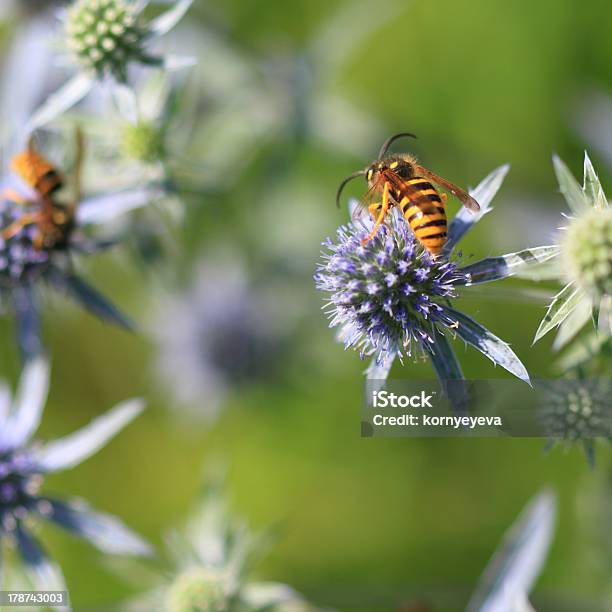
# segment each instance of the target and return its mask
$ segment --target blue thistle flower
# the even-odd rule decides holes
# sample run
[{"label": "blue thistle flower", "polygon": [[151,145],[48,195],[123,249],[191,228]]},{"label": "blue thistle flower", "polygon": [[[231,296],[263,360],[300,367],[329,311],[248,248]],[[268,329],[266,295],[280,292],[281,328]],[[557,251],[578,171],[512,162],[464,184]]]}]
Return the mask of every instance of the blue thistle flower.
[{"label": "blue thistle flower", "polygon": [[360,240],[367,235],[367,227],[343,226],[337,231],[338,243],[326,242],[330,252],[324,256],[325,263],[320,266],[316,276],[317,288],[331,294],[328,304],[332,326],[344,324],[342,336],[346,346],[358,348],[362,355],[377,353],[379,361],[383,361],[390,355],[404,356],[413,354],[413,348],[433,343],[437,325],[450,325],[454,323],[445,307],[449,299],[457,297],[456,283],[460,280],[467,281],[466,275],[461,273],[455,264],[447,260],[435,259],[419,246],[410,229],[401,216],[393,210],[390,224],[364,246]]},{"label": "blue thistle flower", "polygon": [[386,379],[395,357],[402,359],[421,351],[429,356],[439,378],[443,381],[462,378],[461,368],[448,340],[448,336],[458,336],[520,379],[529,382],[529,377],[524,366],[508,345],[474,320],[453,308],[452,301],[458,298],[458,288],[501,279],[511,275],[530,265],[548,260],[557,253],[556,247],[541,247],[482,260],[466,266],[460,266],[460,259],[450,257],[457,243],[476,221],[489,211],[489,204],[499,188],[508,169],[505,165],[492,173],[470,194],[481,204],[481,210],[477,215],[461,209],[449,226],[449,236],[444,257],[434,258],[419,244],[397,210],[393,210],[388,224],[380,230],[373,240],[362,246],[361,240],[369,234],[370,220],[362,219],[340,227],[335,242],[329,239],[323,243],[326,250],[315,274],[316,288],[328,294],[327,310],[331,320],[330,326],[341,328],[338,335],[346,347],[357,349],[362,357],[373,354],[374,358],[366,373],[370,379]]},{"label": "blue thistle flower", "polygon": [[86,540],[105,553],[137,555],[149,554],[150,546],[113,516],[93,511],[81,500],[64,501],[41,492],[45,477],[49,474],[74,467],[95,453],[143,410],[141,400],[131,400],[120,404],[79,431],[60,439],[46,443],[33,443],[31,439],[40,421],[48,390],[49,370],[46,361],[39,359],[25,364],[16,398],[12,400],[5,388],[0,400],[0,543],[15,543],[27,574],[35,587],[41,589],[61,590],[65,588],[61,570],[51,561],[29,530],[31,520],[44,519]]},{"label": "blue thistle flower", "polygon": [[247,387],[265,378],[281,357],[287,331],[293,317],[289,308],[279,308],[268,300],[269,293],[258,289],[249,278],[242,262],[231,253],[210,254],[196,266],[193,282],[187,291],[163,295],[152,318],[151,331],[158,347],[157,366],[157,379],[164,381],[174,396],[177,406],[185,408],[190,415],[211,421],[217,417],[232,389]]}]

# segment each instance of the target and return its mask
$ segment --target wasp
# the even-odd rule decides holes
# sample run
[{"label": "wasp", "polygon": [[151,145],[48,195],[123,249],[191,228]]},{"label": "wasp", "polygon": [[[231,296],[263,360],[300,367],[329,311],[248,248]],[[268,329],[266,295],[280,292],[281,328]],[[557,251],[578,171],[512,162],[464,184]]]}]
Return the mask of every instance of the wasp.
[{"label": "wasp", "polygon": [[78,128],[75,132],[75,157],[73,177],[74,191],[70,203],[62,203],[58,201],[58,194],[65,184],[64,178],[54,165],[37,150],[33,136],[29,140],[26,150],[14,156],[11,161],[11,170],[24,181],[33,193],[26,196],[13,189],[6,190],[3,195],[11,201],[24,207],[24,213],[2,231],[2,238],[9,239],[14,237],[25,227],[35,225],[36,229],[31,242],[36,250],[62,249],[66,247],[75,224],[75,210],[81,195],[80,181],[83,158],[83,136]]},{"label": "wasp", "polygon": [[363,245],[374,237],[392,207],[398,206],[415,236],[425,249],[435,257],[441,253],[447,240],[447,218],[445,206],[447,195],[438,191],[434,184],[449,192],[471,211],[476,212],[480,210],[479,204],[467,192],[418,164],[416,158],[410,154],[386,154],[395,140],[405,137],[417,138],[414,134],[405,132],[393,135],[385,141],[380,150],[377,160],[364,169],[351,174],[342,181],[336,194],[336,202],[339,207],[342,190],[349,181],[360,176],[365,176],[369,190],[354,213],[358,216],[367,210],[375,221],[371,233],[361,241]]}]

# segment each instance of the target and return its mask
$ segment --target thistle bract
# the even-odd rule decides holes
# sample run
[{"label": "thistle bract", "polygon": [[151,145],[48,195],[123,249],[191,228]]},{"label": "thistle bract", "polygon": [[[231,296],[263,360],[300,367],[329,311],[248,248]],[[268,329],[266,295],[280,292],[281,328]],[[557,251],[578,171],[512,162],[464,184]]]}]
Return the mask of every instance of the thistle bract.
[{"label": "thistle bract", "polygon": [[528,601],[528,596],[545,564],[554,535],[557,512],[557,498],[551,491],[543,490],[529,502],[505,535],[480,578],[478,586],[467,605],[466,612],[528,612],[533,610]]},{"label": "thistle bract", "polygon": [[145,26],[140,22],[138,14],[133,6],[123,0],[78,0],[68,11],[65,27],[69,45],[79,64],[85,68],[94,70],[98,76],[111,75],[121,81],[125,80],[127,63],[132,60],[145,60],[143,46],[147,33]]},{"label": "thistle bract", "polygon": [[574,282],[594,299],[599,299],[605,295],[612,295],[612,208],[592,209],[573,220],[567,227],[562,243],[562,254],[565,266],[564,267],[569,280]]},{"label": "thistle bract", "polygon": [[459,279],[467,280],[454,263],[441,259],[435,259],[419,245],[404,220],[394,210],[390,227],[385,227],[369,242],[362,246],[361,241],[368,233],[367,226],[360,224],[340,227],[337,232],[337,244],[329,240],[324,243],[328,250],[315,276],[317,288],[330,294],[328,305],[332,326],[343,325],[345,346],[358,348],[363,355],[377,352],[382,360],[388,354],[411,355],[413,344],[432,343],[436,323],[452,324],[443,307],[444,301],[457,296],[455,284]]}]

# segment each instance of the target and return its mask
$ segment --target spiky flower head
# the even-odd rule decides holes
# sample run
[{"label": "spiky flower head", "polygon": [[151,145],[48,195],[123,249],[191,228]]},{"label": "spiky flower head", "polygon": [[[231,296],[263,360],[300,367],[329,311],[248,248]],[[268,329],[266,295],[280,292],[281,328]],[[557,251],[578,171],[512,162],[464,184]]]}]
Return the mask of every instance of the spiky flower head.
[{"label": "spiky flower head", "polygon": [[612,211],[590,159],[585,152],[583,185],[579,184],[563,161],[555,156],[553,162],[560,188],[571,211],[559,240],[559,256],[549,269],[544,268],[544,278],[556,278],[565,285],[552,301],[536,333],[535,342],[554,328],[559,328],[553,347],[559,350],[576,336],[589,322],[595,322],[602,340],[612,337]]},{"label": "spiky flower head", "polygon": [[561,244],[564,268],[569,281],[574,282],[595,300],[601,299],[604,295],[612,295],[612,208],[598,209],[592,208],[572,221],[567,228]]},{"label": "spiky flower head", "polygon": [[[34,245],[39,230],[35,224],[28,224],[7,235],[0,235],[0,288],[12,288],[34,280],[43,274],[49,264],[53,249]],[[0,201],[0,228],[9,228],[19,220],[25,212],[24,207],[4,197]]]},{"label": "spiky flower head", "polygon": [[138,599],[136,608],[153,612],[268,612],[274,610],[291,610],[297,612],[315,612],[316,608],[309,606],[300,595],[288,586],[280,583],[252,581],[249,576],[255,562],[259,559],[268,538],[251,532],[244,521],[231,513],[223,493],[221,475],[214,469],[213,479],[202,502],[183,530],[169,534],[170,552],[176,566],[170,570],[172,577],[169,581],[167,571],[161,579],[163,583],[157,588]]},{"label": "spiky flower head", "polygon": [[65,45],[76,69],[74,76],[52,94],[48,95],[40,107],[32,113],[26,126],[29,133],[52,121],[80,102],[101,84],[109,86],[118,107],[125,119],[134,122],[138,114],[133,92],[128,81],[128,67],[133,63],[160,68],[165,71],[174,71],[193,65],[195,60],[191,57],[157,55],[154,49],[155,42],[174,28],[186,14],[194,0],[175,0],[167,11],[150,20],[144,20],[143,12],[150,2],[130,0],[73,0],[63,18]]},{"label": "spiky flower head", "polygon": [[229,609],[230,599],[226,575],[217,569],[196,566],[188,569],[177,575],[169,587],[166,596],[166,612],[224,612]]},{"label": "spiky flower head", "polygon": [[[35,444],[30,441],[40,421],[48,387],[49,372],[47,363],[41,359],[26,363],[16,398],[12,400],[9,393],[3,393],[0,399],[0,541],[16,544],[27,571],[38,588],[61,587],[62,581],[61,572],[47,557],[29,531],[29,520],[40,518],[48,520],[80,537],[87,539],[102,551],[119,554],[147,554],[151,551],[146,543],[114,517],[93,511],[81,500],[64,501],[39,492],[47,474],[73,467],[92,455],[142,411],[142,403],[136,399],[118,406],[80,431],[61,439],[45,444]],[[0,563],[2,551],[0,546]]]},{"label": "spiky flower head", "polygon": [[447,241],[441,254],[433,258],[418,241],[397,207],[393,207],[383,226],[379,228],[372,240],[363,242],[372,229],[373,221],[363,216],[338,229],[335,242],[329,239],[323,243],[325,249],[314,276],[317,288],[327,294],[326,307],[333,327],[339,327],[338,339],[364,355],[375,355],[366,372],[369,380],[384,381],[388,376],[395,357],[401,359],[415,350],[423,351],[430,359],[439,378],[456,409],[461,409],[462,394],[451,391],[448,381],[463,379],[461,367],[449,341],[450,337],[458,337],[522,380],[530,382],[527,371],[509,345],[476,321],[454,308],[450,301],[459,298],[458,288],[504,279],[529,266],[546,262],[557,254],[558,247],[539,247],[477,261],[460,268],[460,253],[454,255],[454,250],[461,239],[486,213],[508,170],[508,166],[502,166],[489,174],[470,194],[481,206],[476,215],[462,207],[448,225]]},{"label": "spiky flower head", "polygon": [[612,439],[612,386],[606,378],[596,379],[562,379],[543,384],[543,397],[538,408],[538,419],[551,444],[557,443],[570,444],[574,442],[581,442],[589,460],[593,462],[594,454],[593,439],[598,438]]},{"label": "spiky flower head", "polygon": [[457,296],[455,285],[459,280],[467,281],[466,275],[459,271],[455,263],[433,257],[419,245],[405,221],[394,209],[389,227],[383,227],[372,240],[364,245],[360,242],[368,235],[368,228],[360,223],[341,226],[337,231],[337,243],[329,240],[323,243],[327,250],[323,257],[324,262],[318,266],[315,278],[317,288],[329,294],[328,307],[332,326],[343,325],[345,346],[357,348],[363,355],[377,353],[383,361],[388,354],[412,354],[413,345],[432,344],[436,324],[449,325],[454,323],[442,307],[446,301]]},{"label": "spiky flower head", "polygon": [[65,26],[68,44],[79,64],[85,68],[93,70],[99,77],[111,75],[121,81],[125,81],[127,63],[133,60],[143,61],[146,57],[144,53],[144,42],[147,36],[146,26],[142,23],[134,5],[124,0],[77,0],[68,10]]},{"label": "spiky flower head", "polygon": [[147,163],[151,163],[160,160],[164,153],[164,140],[162,130],[152,121],[140,121],[134,124],[126,123],[123,127],[121,133],[121,151],[124,156],[130,159]]}]

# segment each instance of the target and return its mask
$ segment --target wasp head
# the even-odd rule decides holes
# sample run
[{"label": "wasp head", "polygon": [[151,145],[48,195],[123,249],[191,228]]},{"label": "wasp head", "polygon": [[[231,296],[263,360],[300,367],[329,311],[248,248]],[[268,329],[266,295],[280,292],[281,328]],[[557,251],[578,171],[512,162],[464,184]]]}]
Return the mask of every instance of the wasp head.
[{"label": "wasp head", "polygon": [[343,179],[336,193],[336,205],[340,208],[340,196],[346,184],[350,181],[364,175],[370,188],[377,184],[381,175],[388,171],[394,172],[402,178],[406,179],[414,177],[414,166],[412,162],[412,157],[406,154],[401,156],[393,155],[386,155],[392,143],[399,138],[408,136],[415,138],[417,137],[413,134],[405,132],[397,134],[387,139],[381,148],[377,160],[365,169],[354,172]]},{"label": "wasp head", "polygon": [[365,173],[366,179],[370,187],[378,181],[381,175],[387,172],[391,172],[404,179],[412,178],[414,171],[413,165],[406,158],[393,156],[378,160],[372,163],[367,169]]},{"label": "wasp head", "polygon": [[371,186],[378,181],[380,174],[387,169],[386,161],[382,160],[377,160],[370,165],[367,169],[365,173],[365,177],[367,181],[369,186]]}]

